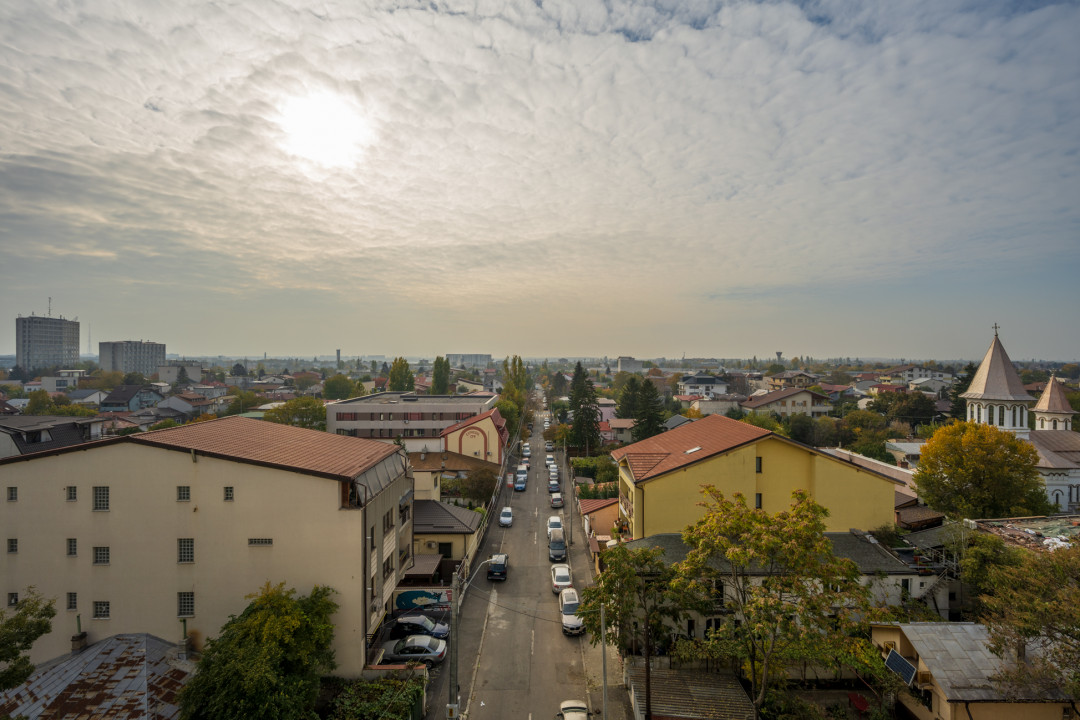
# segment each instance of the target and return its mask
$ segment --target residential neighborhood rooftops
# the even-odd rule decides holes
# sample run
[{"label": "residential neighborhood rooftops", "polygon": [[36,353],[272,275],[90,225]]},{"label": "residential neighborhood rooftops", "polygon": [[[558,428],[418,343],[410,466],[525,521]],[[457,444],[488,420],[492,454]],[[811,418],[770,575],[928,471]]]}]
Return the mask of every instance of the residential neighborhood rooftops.
[{"label": "residential neighborhood rooftops", "polygon": [[742,407],[751,410],[803,393],[808,393],[816,399],[822,401],[828,401],[828,397],[819,393],[802,388],[787,388],[789,389],[777,390],[761,395],[754,396],[742,403]]}]

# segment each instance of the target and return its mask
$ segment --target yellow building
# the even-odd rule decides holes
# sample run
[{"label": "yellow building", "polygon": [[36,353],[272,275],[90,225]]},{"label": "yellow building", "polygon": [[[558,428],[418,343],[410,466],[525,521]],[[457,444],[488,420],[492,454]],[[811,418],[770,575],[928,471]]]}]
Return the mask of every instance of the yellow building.
[{"label": "yellow building", "polygon": [[634,539],[665,533],[677,533],[703,516],[701,486],[712,483],[728,497],[738,492],[757,507],[774,514],[790,507],[794,489],[805,490],[814,501],[828,509],[827,531],[842,532],[854,528],[867,530],[894,522],[894,490],[902,484],[882,474],[849,463],[763,429],[715,414],[612,452],[620,474],[620,513]]}]

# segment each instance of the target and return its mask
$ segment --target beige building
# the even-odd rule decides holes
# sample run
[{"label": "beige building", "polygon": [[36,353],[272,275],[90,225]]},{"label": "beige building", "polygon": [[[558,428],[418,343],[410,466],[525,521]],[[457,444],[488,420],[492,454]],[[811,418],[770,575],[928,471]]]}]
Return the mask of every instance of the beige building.
[{"label": "beige building", "polygon": [[396,586],[412,559],[412,482],[403,450],[393,445],[237,417],[228,418],[0,460],[0,476],[7,498],[0,511],[7,546],[1,578],[9,604],[31,585],[58,602],[52,632],[35,643],[31,658],[36,664],[69,653],[71,640],[81,628],[90,643],[121,633],[149,633],[175,642],[187,634],[196,650],[249,602],[245,597],[267,584],[283,583],[303,594],[322,584],[337,590],[334,646],[340,675],[358,676],[366,661],[369,638],[389,607]]},{"label": "beige building", "polygon": [[799,414],[820,417],[828,415],[832,411],[832,406],[827,396],[806,389],[792,388],[773,391],[762,395],[754,396],[741,403],[742,409],[748,412],[767,413],[774,413],[781,417],[786,417]]},{"label": "beige building", "polygon": [[388,443],[400,439],[408,452],[433,452],[442,450],[444,446],[441,436],[444,430],[460,422],[493,410],[498,397],[492,394],[482,394],[459,396],[431,395],[418,395],[412,392],[382,392],[376,394],[345,400],[327,405],[327,431],[334,434],[373,439]]}]

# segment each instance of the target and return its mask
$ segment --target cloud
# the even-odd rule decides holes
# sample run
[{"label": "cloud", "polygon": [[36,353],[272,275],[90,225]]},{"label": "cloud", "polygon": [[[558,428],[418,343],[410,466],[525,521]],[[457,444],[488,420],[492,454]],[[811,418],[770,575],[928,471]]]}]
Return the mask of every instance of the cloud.
[{"label": "cloud", "polygon": [[[118,277],[156,278],[173,304],[183,287],[243,316],[245,299],[258,296],[262,313],[311,300],[311,312],[383,313],[409,317],[410,334],[385,327],[381,350],[414,343],[439,351],[434,313],[445,323],[500,303],[508,319],[528,314],[540,296],[553,318],[591,309],[628,327],[609,327],[610,337],[634,337],[637,322],[656,344],[677,342],[695,330],[670,321],[721,301],[733,320],[715,328],[729,335],[776,318],[775,298],[798,297],[812,310],[823,284],[890,287],[889,306],[907,306],[903,290],[933,268],[963,268],[952,281],[985,298],[985,278],[1030,259],[1079,268],[1076,155],[1080,138],[1076,4],[922,3],[895,6],[845,2],[454,2],[387,4],[252,2],[237,3],[97,4],[85,12],[24,1],[0,9],[0,244],[4,306],[40,290],[43,276],[66,288],[73,303],[105,319],[118,312],[109,292]],[[310,93],[337,93],[366,115],[372,138],[353,169],[320,168],[289,155],[278,116],[290,99]],[[560,352],[620,353],[583,322]],[[1002,311],[1029,297],[1036,274],[992,294]],[[532,353],[501,336],[477,330],[472,343]],[[56,255],[84,258],[89,267],[56,267]],[[318,340],[300,333],[282,350]],[[144,302],[147,323],[163,310]],[[185,345],[201,339],[178,329]]]}]

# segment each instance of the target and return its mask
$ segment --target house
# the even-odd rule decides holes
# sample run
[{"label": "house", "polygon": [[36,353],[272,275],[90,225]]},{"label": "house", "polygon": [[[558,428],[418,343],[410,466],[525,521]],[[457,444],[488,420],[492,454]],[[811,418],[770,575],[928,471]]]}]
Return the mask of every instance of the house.
[{"label": "house", "polygon": [[818,380],[817,376],[798,370],[793,370],[789,371],[783,371],[765,378],[768,384],[768,389],[771,391],[793,388],[805,388],[816,384]]},{"label": "house", "polygon": [[250,602],[246,597],[269,581],[283,581],[305,593],[316,584],[335,588],[338,607],[333,647],[341,674],[358,677],[367,660],[368,639],[388,610],[396,586],[412,557],[412,484],[404,451],[395,445],[238,417],[229,417],[0,460],[9,501],[0,505],[0,522],[9,538],[0,573],[8,598],[33,584],[44,596],[60,598],[51,631],[33,646],[30,660],[36,664],[69,653],[71,636],[82,630],[91,644],[115,634],[139,632],[175,639],[182,621],[195,651]]},{"label": "house", "polygon": [[614,418],[608,422],[611,429],[613,441],[626,444],[632,442],[632,429],[636,422],[633,418]]},{"label": "house", "polygon": [[68,393],[68,397],[71,401],[73,405],[98,406],[106,398],[106,393],[95,389],[83,389],[81,390],[74,390]]},{"label": "house", "polygon": [[221,407],[220,399],[212,399],[196,393],[181,393],[169,397],[157,404],[157,408],[168,408],[183,414],[186,422],[206,414],[216,414]]},{"label": "house", "polygon": [[440,436],[443,449],[463,455],[470,455],[501,466],[504,459],[504,452],[509,436],[506,424],[497,408],[492,409],[459,422],[444,429]]},{"label": "house", "polygon": [[[327,404],[327,431],[336,434],[375,439],[390,443],[400,439],[409,452],[438,451],[444,447],[442,433],[449,427],[493,410],[498,397],[491,395],[418,395],[412,392],[395,391],[379,393]],[[500,458],[501,448],[495,448],[495,441],[486,425],[483,433],[488,445],[482,449],[484,459]],[[475,436],[476,442],[483,446],[484,439]],[[469,454],[482,448],[469,446]],[[465,450],[452,446],[446,446],[456,452]]]},{"label": "house", "polygon": [[1011,688],[1008,694],[994,684],[994,678],[1002,669],[1014,664],[1016,659],[1002,659],[992,653],[988,646],[988,632],[984,625],[968,622],[920,623],[871,623],[872,642],[879,647],[888,668],[900,676],[910,692],[898,695],[898,700],[912,716],[919,719],[968,720],[972,718],[1023,718],[1027,720],[1057,720],[1074,716],[1071,698],[1057,689]]},{"label": "house", "polygon": [[100,408],[102,412],[117,412],[134,411],[155,406],[163,400],[164,396],[154,389],[148,386],[132,385],[122,385],[115,388],[101,401]]},{"label": "house", "polygon": [[203,370],[201,362],[187,361],[180,361],[163,365],[158,365],[156,369],[159,381],[173,385],[179,382],[190,383],[201,383],[203,375]]},{"label": "house", "polygon": [[478,381],[462,377],[459,377],[456,381],[456,392],[459,394],[464,394],[474,392],[480,392],[485,389],[482,381]]},{"label": "house", "polygon": [[79,380],[86,376],[86,370],[76,369],[72,370],[58,370],[56,376],[45,376],[41,377],[41,388],[51,393],[60,392],[67,392],[77,388]]},{"label": "house", "polygon": [[615,418],[616,408],[617,402],[610,398],[601,397],[597,399],[597,405],[599,412],[599,420],[603,422],[609,422]]},{"label": "house", "polygon": [[763,395],[754,396],[741,403],[741,408],[747,412],[768,413],[773,413],[781,417],[785,417],[793,415],[808,415],[812,417],[822,417],[831,412],[832,408],[827,396],[809,390],[796,388],[771,391]]},{"label": "house", "polygon": [[417,557],[437,555],[449,562],[445,572],[440,572],[441,579],[448,580],[452,571],[464,558],[476,558],[478,546],[482,538],[478,532],[483,520],[482,514],[469,508],[432,500],[421,500],[415,502],[413,526],[413,554]]},{"label": "house", "polygon": [[714,414],[611,452],[619,470],[621,516],[627,521],[633,539],[668,532],[679,532],[702,516],[700,487],[711,483],[727,496],[738,492],[755,505],[773,514],[790,507],[792,492],[799,488],[831,512],[826,521],[829,531],[875,528],[893,522],[895,488],[902,483],[885,475],[843,461],[831,455],[757,427]]},{"label": "house", "polygon": [[685,375],[678,381],[678,395],[693,395],[710,399],[717,395],[725,395],[728,391],[727,382],[722,378],[702,373],[691,375]]},{"label": "house", "polygon": [[25,455],[42,451],[83,444],[101,438],[103,430],[103,421],[99,418],[92,418],[61,416],[29,416],[0,414],[0,458]]},{"label": "house", "polygon": [[879,372],[880,382],[885,382],[901,384],[908,384],[921,379],[932,379],[943,383],[947,386],[952,384],[953,378],[952,374],[939,370],[911,364],[905,364]]},{"label": "house", "polygon": [[663,423],[665,432],[693,422],[694,420],[683,415],[673,415]]},{"label": "house", "polygon": [[934,378],[922,378],[910,381],[907,385],[910,391],[921,392],[925,393],[936,399],[941,398],[946,391],[951,387],[951,383]]},{"label": "house", "polygon": [[[101,720],[124,720],[151,717],[155,720],[174,720],[180,716],[178,693],[196,671],[195,661],[182,656],[177,640],[170,641],[144,633],[112,635],[88,647],[77,641],[71,654],[55,663],[40,666],[22,685],[0,693],[0,717],[58,718],[65,717],[94,718]],[[152,715],[146,715],[145,708],[153,708]]]},{"label": "house", "polygon": [[610,533],[619,517],[618,498],[583,498],[578,501],[579,509],[584,521],[586,535],[591,536],[596,535],[604,537],[605,541],[610,539]]}]

